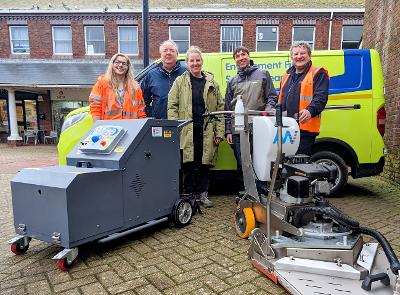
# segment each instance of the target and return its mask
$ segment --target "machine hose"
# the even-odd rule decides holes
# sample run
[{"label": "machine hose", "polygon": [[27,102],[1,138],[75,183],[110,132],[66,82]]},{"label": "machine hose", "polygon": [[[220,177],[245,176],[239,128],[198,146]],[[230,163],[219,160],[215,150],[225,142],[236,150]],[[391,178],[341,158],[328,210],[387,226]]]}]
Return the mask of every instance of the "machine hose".
[{"label": "machine hose", "polygon": [[326,215],[342,225],[350,228],[353,232],[367,235],[372,237],[378,241],[382,248],[389,262],[392,271],[396,276],[400,270],[400,263],[396,255],[391,246],[385,237],[379,232],[373,229],[365,227],[361,227],[358,222],[354,220],[345,214],[335,207],[305,207],[303,208],[299,208],[295,213],[295,219],[301,218],[304,214],[312,212]]},{"label": "machine hose", "polygon": [[396,276],[400,270],[400,263],[396,255],[391,246],[385,237],[379,232],[373,229],[365,227],[358,227],[353,229],[354,232],[357,232],[363,234],[368,235],[374,238],[378,241],[382,248],[389,262],[391,270]]},{"label": "machine hose", "polygon": [[339,223],[344,226],[357,227],[359,226],[359,223],[348,216],[337,210],[331,207],[304,207],[296,210],[294,215],[295,219],[300,218],[305,214],[308,213],[312,212],[326,215],[332,218]]}]

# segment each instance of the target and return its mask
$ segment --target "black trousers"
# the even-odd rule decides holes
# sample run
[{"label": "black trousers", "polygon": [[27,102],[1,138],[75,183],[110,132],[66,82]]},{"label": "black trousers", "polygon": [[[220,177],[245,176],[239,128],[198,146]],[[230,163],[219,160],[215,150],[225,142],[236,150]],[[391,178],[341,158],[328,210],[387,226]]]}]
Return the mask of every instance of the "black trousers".
[{"label": "black trousers", "polygon": [[242,162],[241,158],[240,145],[240,135],[238,134],[232,134],[232,144],[230,145],[233,151],[237,164],[237,177],[240,182],[243,182]]},{"label": "black trousers", "polygon": [[312,150],[312,148],[315,142],[317,134],[308,132],[300,131],[300,144],[297,152],[295,153],[298,154],[304,154],[310,156],[311,156]]},{"label": "black trousers", "polygon": [[209,185],[209,170],[211,166],[207,165],[199,164],[194,163],[196,162],[190,162],[182,164],[183,184],[183,193],[188,194],[200,194],[208,191]]}]

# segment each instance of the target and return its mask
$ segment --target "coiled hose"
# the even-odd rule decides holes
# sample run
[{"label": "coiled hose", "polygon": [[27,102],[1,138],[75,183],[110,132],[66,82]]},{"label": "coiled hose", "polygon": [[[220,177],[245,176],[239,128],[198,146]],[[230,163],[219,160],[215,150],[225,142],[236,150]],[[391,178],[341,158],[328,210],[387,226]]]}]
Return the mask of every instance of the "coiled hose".
[{"label": "coiled hose", "polygon": [[347,227],[354,232],[364,234],[370,236],[374,238],[378,241],[382,248],[389,262],[391,270],[396,276],[400,270],[400,263],[396,255],[391,246],[387,240],[382,234],[375,230],[370,228],[360,226],[359,223],[348,216],[335,207],[327,203],[329,205],[326,207],[306,207],[300,208],[296,211],[294,215],[294,219],[300,219],[304,214],[308,214],[312,212],[325,215],[331,218],[340,224]]}]

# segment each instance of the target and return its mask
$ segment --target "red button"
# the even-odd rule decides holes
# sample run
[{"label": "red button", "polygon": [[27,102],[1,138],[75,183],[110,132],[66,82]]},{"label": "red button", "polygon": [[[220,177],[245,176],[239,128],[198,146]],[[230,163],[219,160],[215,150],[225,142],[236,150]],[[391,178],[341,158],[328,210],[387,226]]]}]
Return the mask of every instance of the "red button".
[{"label": "red button", "polygon": [[104,140],[101,140],[100,143],[100,145],[104,146],[108,143]]}]

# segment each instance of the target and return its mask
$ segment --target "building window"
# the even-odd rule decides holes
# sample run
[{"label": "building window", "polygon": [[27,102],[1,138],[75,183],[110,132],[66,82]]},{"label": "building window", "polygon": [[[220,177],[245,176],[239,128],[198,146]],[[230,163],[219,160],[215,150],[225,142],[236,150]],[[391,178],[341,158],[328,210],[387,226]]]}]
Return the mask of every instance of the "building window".
[{"label": "building window", "polygon": [[174,41],[178,47],[178,51],[181,53],[185,53],[189,48],[190,44],[190,27],[188,26],[170,26],[169,29],[169,39]]},{"label": "building window", "polygon": [[30,51],[29,45],[28,28],[27,26],[11,26],[10,29],[10,33],[11,49],[12,53],[23,54],[28,54]]},{"label": "building window", "polygon": [[90,55],[97,54],[104,54],[105,52],[104,28],[103,26],[86,26],[85,29],[85,40],[86,54]]},{"label": "building window", "polygon": [[257,29],[257,51],[276,51],[277,49],[278,31],[278,27],[274,26],[258,26]]},{"label": "building window", "polygon": [[315,28],[313,27],[308,27],[303,26],[299,27],[293,27],[293,33],[292,44],[297,41],[303,41],[308,42],[312,49],[314,49],[314,34]]},{"label": "building window", "polygon": [[119,26],[118,29],[119,51],[119,52],[130,55],[138,55],[139,51],[138,50],[138,27],[136,26]]},{"label": "building window", "polygon": [[344,26],[342,32],[342,49],[355,49],[359,48],[361,42],[363,30],[363,26]]},{"label": "building window", "polygon": [[69,26],[54,26],[53,29],[53,50],[54,54],[72,54],[72,36],[71,27]]},{"label": "building window", "polygon": [[221,29],[221,52],[233,52],[234,49],[242,45],[242,27],[240,26],[222,26]]}]

